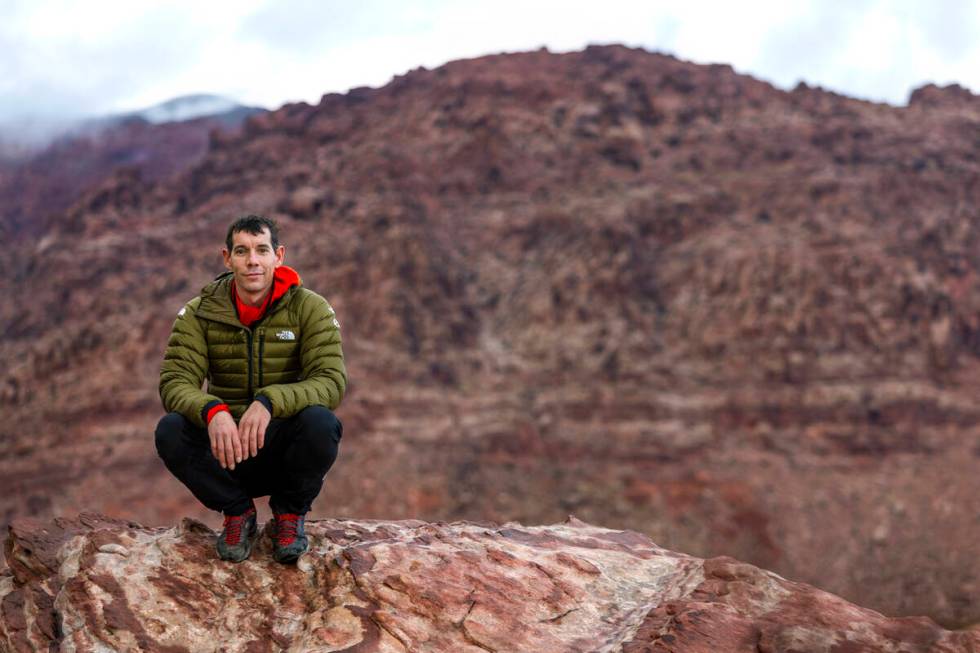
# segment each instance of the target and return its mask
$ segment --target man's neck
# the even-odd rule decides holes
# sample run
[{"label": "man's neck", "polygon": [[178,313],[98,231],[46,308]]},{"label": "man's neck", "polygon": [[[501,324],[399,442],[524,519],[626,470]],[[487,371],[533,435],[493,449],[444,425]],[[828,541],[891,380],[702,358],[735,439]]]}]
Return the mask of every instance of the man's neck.
[{"label": "man's neck", "polygon": [[242,303],[248,306],[255,307],[261,307],[264,303],[267,297],[272,290],[271,286],[261,293],[250,293],[242,289],[237,283],[235,283],[237,296]]}]

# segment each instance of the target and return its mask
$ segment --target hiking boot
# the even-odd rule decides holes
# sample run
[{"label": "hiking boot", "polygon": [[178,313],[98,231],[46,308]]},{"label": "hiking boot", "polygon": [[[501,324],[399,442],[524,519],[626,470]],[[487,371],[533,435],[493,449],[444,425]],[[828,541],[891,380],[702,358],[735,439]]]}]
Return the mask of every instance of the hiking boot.
[{"label": "hiking boot", "polygon": [[237,516],[225,515],[224,520],[224,527],[216,542],[216,549],[220,558],[227,561],[240,562],[248,558],[250,554],[257,530],[257,516],[254,504],[244,514]]},{"label": "hiking boot", "polygon": [[305,515],[283,513],[274,515],[273,535],[273,558],[279,563],[295,563],[301,554],[307,551],[309,545],[304,526]]}]

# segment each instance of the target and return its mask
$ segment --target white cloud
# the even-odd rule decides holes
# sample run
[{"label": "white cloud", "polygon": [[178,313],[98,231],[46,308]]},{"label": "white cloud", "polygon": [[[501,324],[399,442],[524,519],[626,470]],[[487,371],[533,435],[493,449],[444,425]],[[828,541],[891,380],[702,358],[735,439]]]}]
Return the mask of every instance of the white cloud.
[{"label": "white cloud", "polygon": [[147,0],[142,2],[45,0],[6,0],[0,30],[0,119],[14,115],[51,116],[136,108],[195,91],[225,94],[250,103],[273,107],[290,100],[317,101],[322,93],[387,82],[392,76],[422,65],[432,68],[452,59],[545,46],[554,51],[578,50],[588,44],[617,42],[669,52],[700,63],[721,62],[787,88],[802,80],[855,96],[903,103],[912,87],[931,81],[960,83],[980,92],[980,0],[874,0],[781,2],[776,0],[736,3],[707,0],[662,0],[655,2],[558,0],[477,2],[364,0],[358,3],[309,0]]}]

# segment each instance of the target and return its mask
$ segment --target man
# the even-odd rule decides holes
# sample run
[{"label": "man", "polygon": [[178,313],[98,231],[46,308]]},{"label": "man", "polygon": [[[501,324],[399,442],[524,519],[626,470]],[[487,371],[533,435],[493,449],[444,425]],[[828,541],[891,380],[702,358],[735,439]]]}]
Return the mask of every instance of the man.
[{"label": "man", "polygon": [[249,214],[230,225],[222,255],[229,271],[216,278],[178,312],[165,352],[158,389],[166,412],[156,428],[156,447],[167,468],[208,508],[224,513],[224,527],[215,545],[221,559],[239,562],[248,558],[258,529],[254,497],[269,495],[274,518],[273,557],[281,563],[295,562],[308,547],[303,521],[336,457],[343,426],[332,412],[342,399],[347,383],[338,322],[326,299],[302,286],[298,273],[284,265],[284,247],[279,244],[278,225],[268,218]]}]

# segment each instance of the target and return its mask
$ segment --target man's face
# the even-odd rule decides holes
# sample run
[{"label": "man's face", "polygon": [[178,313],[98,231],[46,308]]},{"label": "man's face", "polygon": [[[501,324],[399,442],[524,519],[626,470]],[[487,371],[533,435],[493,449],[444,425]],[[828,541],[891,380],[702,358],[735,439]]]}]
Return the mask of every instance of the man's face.
[{"label": "man's face", "polygon": [[243,299],[258,300],[272,287],[275,269],[284,263],[284,247],[280,246],[274,250],[271,241],[271,235],[266,227],[258,236],[244,231],[232,233],[232,251],[222,248],[225,266],[233,272],[236,285]]}]

